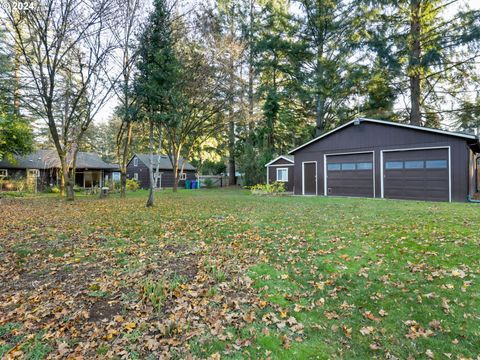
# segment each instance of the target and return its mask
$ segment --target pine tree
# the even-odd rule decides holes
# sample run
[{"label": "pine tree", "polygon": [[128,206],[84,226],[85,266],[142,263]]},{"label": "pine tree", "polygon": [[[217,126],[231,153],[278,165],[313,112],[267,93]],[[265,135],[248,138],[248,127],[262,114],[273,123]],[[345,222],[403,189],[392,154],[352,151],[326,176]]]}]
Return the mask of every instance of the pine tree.
[{"label": "pine tree", "polygon": [[[138,74],[136,81],[137,105],[144,119],[148,122],[149,132],[150,163],[149,167],[150,175],[150,193],[146,206],[154,206],[154,174],[153,170],[154,128],[159,128],[175,121],[171,111],[179,97],[176,93],[176,83],[180,77],[180,65],[175,54],[173,33],[171,8],[166,0],[155,0],[154,9],[150,16],[147,26],[141,36],[139,49]],[[174,166],[174,172],[178,171]]]}]

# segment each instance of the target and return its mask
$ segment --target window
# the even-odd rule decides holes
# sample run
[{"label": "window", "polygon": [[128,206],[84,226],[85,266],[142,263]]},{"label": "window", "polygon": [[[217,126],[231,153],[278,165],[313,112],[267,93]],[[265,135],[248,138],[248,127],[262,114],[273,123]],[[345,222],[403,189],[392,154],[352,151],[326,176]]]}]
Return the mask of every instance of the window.
[{"label": "window", "polygon": [[180,172],[180,177],[179,175],[180,180],[186,180],[187,178],[187,174],[182,172],[181,174]]},{"label": "window", "polygon": [[135,167],[139,166],[138,165],[138,159],[136,156],[133,161]]},{"label": "window", "polygon": [[28,169],[28,177],[39,177],[39,170],[37,169]]},{"label": "window", "polygon": [[330,165],[329,163],[327,167],[329,171],[341,170],[341,164],[337,163],[331,163]]},{"label": "window", "polygon": [[341,170],[355,170],[356,166],[356,164],[354,163],[342,163],[341,166]]},{"label": "window", "polygon": [[6,169],[0,169],[0,178],[3,177],[7,177],[8,175],[8,170]]},{"label": "window", "polygon": [[277,168],[276,171],[276,181],[283,182],[287,182],[288,180],[288,168]]},{"label": "window", "polygon": [[447,167],[447,160],[428,160],[424,163],[426,163],[426,168],[431,169],[446,169]]},{"label": "window", "polygon": [[405,161],[405,169],[423,169],[424,167],[424,162],[422,161]]},{"label": "window", "polygon": [[134,173],[134,176],[133,177],[135,181],[138,181],[138,173]]},{"label": "window", "polygon": [[389,161],[391,162],[386,162],[385,167],[387,169],[403,169],[403,162],[399,161]]},{"label": "window", "polygon": [[360,162],[356,164],[357,171],[358,170],[372,170],[372,163],[370,162]]}]

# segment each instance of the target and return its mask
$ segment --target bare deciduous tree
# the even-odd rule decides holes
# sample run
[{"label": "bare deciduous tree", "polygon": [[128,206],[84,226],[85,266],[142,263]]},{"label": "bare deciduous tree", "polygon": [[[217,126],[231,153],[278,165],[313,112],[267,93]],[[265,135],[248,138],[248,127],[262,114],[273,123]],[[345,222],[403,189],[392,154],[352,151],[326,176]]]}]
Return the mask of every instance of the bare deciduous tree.
[{"label": "bare deciduous tree", "polygon": [[111,0],[41,0],[36,9],[25,11],[18,17],[18,9],[5,7],[4,12],[11,28],[14,42],[24,59],[26,72],[23,98],[28,109],[34,114],[45,120],[61,164],[62,192],[66,194],[67,200],[74,200],[73,192],[76,156],[85,133],[95,116],[108,99],[112,87],[105,82],[104,75],[114,44],[107,32],[113,13]]}]

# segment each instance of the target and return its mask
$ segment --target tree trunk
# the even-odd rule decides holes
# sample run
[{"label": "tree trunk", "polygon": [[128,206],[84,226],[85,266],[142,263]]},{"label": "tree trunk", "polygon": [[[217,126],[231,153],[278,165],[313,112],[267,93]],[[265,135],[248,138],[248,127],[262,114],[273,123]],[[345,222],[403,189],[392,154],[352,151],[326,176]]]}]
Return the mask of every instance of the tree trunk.
[{"label": "tree trunk", "polygon": [[126,179],[127,181],[126,174],[126,168],[121,167],[120,172],[121,172],[120,177],[120,188],[121,186],[120,192],[120,196],[121,198],[125,198],[126,196]]},{"label": "tree trunk", "polygon": [[120,197],[125,199],[126,195],[126,176],[127,172],[128,152],[129,146],[131,141],[132,131],[132,123],[131,121],[127,121],[127,136],[123,144],[123,149],[121,159],[120,169],[121,175],[121,182]]},{"label": "tree trunk", "polygon": [[316,105],[316,136],[320,136],[325,130],[324,117],[324,100],[321,94],[319,93],[317,94]]},{"label": "tree trunk", "polygon": [[69,170],[69,167],[67,163],[66,156],[66,155],[60,157],[61,166],[62,178],[62,188],[67,201],[74,201],[74,196],[73,185]]},{"label": "tree trunk", "polygon": [[[316,136],[320,136],[325,130],[325,98],[323,94],[323,88],[325,85],[324,81],[323,66],[322,61],[323,63],[324,46],[323,29],[319,29],[319,34],[320,32],[317,42],[316,67],[315,69],[316,75]],[[321,18],[320,21],[324,21]]]},{"label": "tree trunk", "polygon": [[[231,186],[236,185],[235,168],[235,124],[232,118],[229,122],[229,134],[228,138],[229,156],[229,185]],[[232,113],[231,116],[233,116]]]},{"label": "tree trunk", "polygon": [[177,148],[174,148],[172,152],[172,156],[173,158],[171,159],[173,168],[174,179],[173,188],[172,192],[177,192],[178,186],[179,177],[178,176],[178,166],[181,150],[181,146]]},{"label": "tree trunk", "polygon": [[253,29],[254,21],[253,6],[254,8],[253,0],[250,0],[250,8],[249,31],[249,49],[248,72],[248,100],[249,104],[248,111],[248,119],[249,139],[251,139],[253,135],[254,127],[253,125],[254,117],[254,71],[253,40]]},{"label": "tree trunk", "polygon": [[155,183],[155,188],[157,188],[158,184],[158,180],[160,177],[160,172],[159,174],[160,168],[161,155],[162,135],[162,129],[160,125],[159,127],[159,137],[157,153],[157,162],[155,171],[155,175],[154,179]]},{"label": "tree trunk", "polygon": [[178,159],[177,161],[175,154],[174,156],[173,166],[173,170],[174,180],[172,192],[177,192],[178,186]]},{"label": "tree trunk", "polygon": [[410,81],[411,110],[410,115],[410,124],[420,126],[422,125],[420,108],[421,86],[420,75],[421,77],[421,46],[420,39],[421,35],[420,26],[420,0],[411,0],[410,8],[411,12],[410,31],[410,41],[409,64],[409,68],[408,73]]},{"label": "tree trunk", "polygon": [[[229,69],[229,91],[230,95],[229,108],[229,121],[228,136],[229,166],[228,164],[229,172],[229,185],[232,186],[236,184],[235,171],[235,119],[234,121],[235,114],[234,110],[235,92],[235,65],[233,59],[233,54],[230,54]],[[235,39],[235,33],[233,15],[234,17],[234,6],[235,2],[231,2],[230,25],[230,36],[231,40]]]},{"label": "tree trunk", "polygon": [[152,207],[154,204],[154,183],[153,160],[153,133],[154,127],[153,120],[150,120],[149,142],[150,153],[149,160],[149,168],[150,182],[149,197],[146,204],[147,207]]}]

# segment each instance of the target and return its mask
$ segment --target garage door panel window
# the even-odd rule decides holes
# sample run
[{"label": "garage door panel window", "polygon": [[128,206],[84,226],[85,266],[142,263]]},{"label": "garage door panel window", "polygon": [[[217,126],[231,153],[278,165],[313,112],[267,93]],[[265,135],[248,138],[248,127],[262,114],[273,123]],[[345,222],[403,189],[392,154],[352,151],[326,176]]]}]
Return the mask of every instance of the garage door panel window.
[{"label": "garage door panel window", "polygon": [[423,169],[424,167],[424,161],[421,161],[413,160],[411,161],[405,161],[405,169]]},{"label": "garage door panel window", "polygon": [[356,166],[355,163],[342,163],[341,165],[341,169],[344,170],[355,170]]},{"label": "garage door panel window", "polygon": [[403,162],[399,161],[389,161],[385,163],[385,168],[388,169],[403,169]]},{"label": "garage door panel window", "polygon": [[288,168],[278,168],[276,172],[277,173],[276,180],[276,181],[283,182],[287,182],[288,180]]},{"label": "garage door panel window", "polygon": [[336,171],[341,170],[341,164],[337,163],[330,163],[329,165],[328,163],[327,169],[328,167],[328,171]]},{"label": "garage door panel window", "polygon": [[371,162],[360,162],[356,164],[357,171],[358,170],[372,170],[372,166],[373,166]]},{"label": "garage door panel window", "polygon": [[426,168],[429,169],[446,169],[448,165],[447,164],[447,160],[427,160],[426,163]]}]

